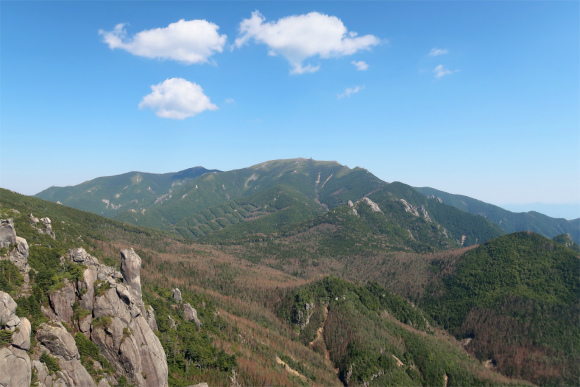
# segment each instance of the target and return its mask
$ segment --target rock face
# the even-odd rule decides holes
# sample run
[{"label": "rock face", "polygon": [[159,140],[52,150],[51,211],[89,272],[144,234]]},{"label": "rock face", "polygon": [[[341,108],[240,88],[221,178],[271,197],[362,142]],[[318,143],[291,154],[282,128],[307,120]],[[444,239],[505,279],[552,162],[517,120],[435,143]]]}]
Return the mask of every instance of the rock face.
[{"label": "rock face", "polygon": [[[65,322],[70,326],[83,333],[99,348],[100,352],[110,363],[118,376],[124,375],[130,384],[141,387],[166,387],[168,383],[168,370],[166,358],[163,348],[152,327],[156,327],[155,315],[151,307],[145,309],[143,304],[140,277],[141,258],[131,249],[121,251],[121,272],[100,263],[83,249],[70,250],[61,260],[62,263],[81,263],[86,266],[82,278],[74,282],[65,282],[63,287],[49,295],[50,309],[42,312],[52,320],[39,326],[36,335],[42,351],[47,352],[58,360],[62,370],[55,375],[48,374],[44,369],[44,364],[34,363],[38,377],[44,387],[80,386],[98,387],[80,361],[80,356],[74,338],[60,322]],[[76,302],[88,314],[78,320],[73,317],[73,306]],[[116,383],[114,379],[99,383],[99,387],[106,387]]]},{"label": "rock face", "polygon": [[187,304],[184,304],[184,316],[186,320],[190,321],[194,321],[198,328],[201,327],[202,324],[198,318],[196,309],[192,307],[189,303],[185,303]]},{"label": "rock face", "polygon": [[10,245],[14,245],[16,242],[16,234],[12,218],[7,220],[1,219],[0,222],[0,248],[4,248],[8,249]]},{"label": "rock face", "polygon": [[10,328],[10,327],[14,327],[18,324],[20,320],[15,314],[16,309],[17,305],[10,295],[4,292],[0,291],[0,325],[5,325]]},{"label": "rock face", "polygon": [[49,298],[50,304],[55,314],[60,320],[64,321],[68,324],[71,324],[71,320],[73,313],[73,305],[77,299],[73,285],[65,278],[64,281],[64,287],[54,293],[50,294]]},{"label": "rock face", "polygon": [[100,348],[101,352],[111,363],[118,373],[127,377],[129,383],[146,387],[164,387],[168,385],[168,370],[166,357],[160,342],[153,332],[151,324],[155,322],[153,310],[146,311],[143,304],[141,293],[140,273],[141,258],[131,249],[121,251],[121,271],[123,282],[108,281],[110,289],[94,299],[93,306],[93,318],[100,318],[101,324],[93,324],[91,335],[92,341]]},{"label": "rock face", "polygon": [[20,272],[24,274],[26,283],[28,281],[28,274],[30,270],[30,266],[28,265],[29,247],[25,239],[17,236],[14,227],[13,219],[0,219],[0,248],[4,248],[11,251],[10,252],[7,257],[0,257],[0,259],[8,259],[17,266]]},{"label": "rock face", "polygon": [[30,358],[27,352],[31,344],[30,338],[31,328],[30,322],[25,318],[20,319],[15,313],[17,305],[15,301],[6,293],[0,291],[0,325],[13,332],[11,344],[0,349],[0,387],[25,386],[30,386],[31,380],[31,365]]},{"label": "rock face", "polygon": [[31,380],[31,364],[30,359],[26,351],[15,347],[5,347],[0,350],[0,386],[5,387],[19,387],[30,386]]},{"label": "rock face", "polygon": [[177,288],[176,288],[172,290],[174,300],[178,303],[181,303],[182,301],[182,296],[181,291]]},{"label": "rock face", "polygon": [[34,367],[38,374],[38,379],[47,387],[72,387],[76,386],[97,387],[91,376],[81,363],[79,352],[74,339],[70,333],[59,323],[43,323],[37,329],[36,339],[42,344],[41,348],[57,359],[61,370],[57,372],[54,379],[47,373],[46,366],[34,363]]},{"label": "rock face", "polygon": [[79,352],[74,339],[61,323],[51,323],[53,324],[43,323],[37,329],[36,338],[41,343],[49,350],[52,355],[58,356],[66,360],[80,359]]},{"label": "rock face", "polygon": [[121,272],[124,281],[128,286],[135,302],[136,302],[137,307],[141,308],[145,315],[145,311],[143,307],[140,276],[140,270],[142,261],[140,257],[136,254],[132,248],[130,249],[121,250],[122,263],[121,264]]},{"label": "rock face", "polygon": [[20,323],[18,326],[18,332],[13,334],[12,339],[12,345],[26,351],[30,350],[31,346],[31,340],[30,338],[32,329],[31,328],[31,322],[26,318],[24,317],[20,319]]},{"label": "rock face", "polygon": [[[0,349],[0,387],[17,386],[30,386],[33,366],[41,387],[97,387],[96,383],[80,361],[80,355],[75,340],[64,324],[75,332],[81,332],[97,345],[101,353],[115,369],[117,376],[124,375],[130,384],[141,387],[168,387],[168,366],[163,348],[153,330],[157,328],[154,311],[150,306],[146,310],[143,303],[140,276],[141,258],[131,249],[121,251],[121,272],[101,264],[83,249],[69,250],[67,255],[61,258],[61,263],[81,263],[86,266],[82,278],[73,282],[65,281],[60,289],[49,294],[50,308],[42,308],[43,314],[51,320],[40,325],[36,330],[37,345],[33,348],[34,358],[38,359],[43,352],[56,359],[61,370],[51,374],[44,363],[35,360],[31,361],[27,351],[31,349],[31,325],[28,319],[16,316],[17,303],[6,293],[0,291],[0,327],[13,331],[11,344]],[[28,245],[15,236],[12,222],[3,221],[2,240],[10,246],[15,245],[11,252],[28,259]],[[98,387],[109,387],[117,382],[114,377],[99,382]],[[75,317],[76,303],[80,306],[81,314]],[[51,225],[43,217],[42,222],[46,225]]]}]

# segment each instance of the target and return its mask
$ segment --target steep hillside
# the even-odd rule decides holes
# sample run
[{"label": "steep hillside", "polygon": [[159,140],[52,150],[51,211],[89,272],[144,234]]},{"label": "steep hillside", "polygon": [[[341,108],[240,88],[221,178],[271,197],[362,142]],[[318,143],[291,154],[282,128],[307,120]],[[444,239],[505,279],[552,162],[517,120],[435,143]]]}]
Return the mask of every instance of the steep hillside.
[{"label": "steep hillside", "polygon": [[580,243],[580,219],[570,220],[552,218],[537,212],[532,211],[525,213],[514,213],[493,205],[466,196],[451,194],[428,187],[415,188],[417,191],[435,200],[439,199],[444,203],[448,204],[468,213],[482,216],[499,226],[507,233],[511,233],[521,231],[531,231],[537,233],[546,237],[551,238],[564,233],[568,233],[576,243]]},{"label": "steep hillside", "polygon": [[439,281],[431,286],[421,304],[425,310],[431,314],[437,322],[461,339],[465,339],[469,351],[482,361],[488,360],[499,371],[509,376],[523,378],[542,385],[578,385],[580,381],[578,365],[580,361],[580,257],[578,253],[537,234],[529,232],[520,232],[497,238],[467,252],[450,266],[444,261],[432,261],[435,272],[444,271]]}]

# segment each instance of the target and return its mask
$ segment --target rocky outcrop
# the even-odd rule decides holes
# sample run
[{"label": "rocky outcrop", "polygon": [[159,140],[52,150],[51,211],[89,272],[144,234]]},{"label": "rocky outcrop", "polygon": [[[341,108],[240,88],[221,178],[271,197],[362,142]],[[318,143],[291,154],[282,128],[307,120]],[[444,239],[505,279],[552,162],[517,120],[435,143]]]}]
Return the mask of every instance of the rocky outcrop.
[{"label": "rocky outcrop", "polygon": [[196,309],[192,307],[189,303],[185,303],[187,304],[184,304],[184,316],[187,321],[194,321],[198,328],[201,327],[202,324],[198,318]]},{"label": "rocky outcrop", "polygon": [[31,334],[32,330],[30,321],[24,317],[20,319],[20,323],[17,327],[18,331],[13,334],[12,339],[12,344],[13,346],[26,351],[30,350],[31,346]]},{"label": "rocky outcrop", "polygon": [[36,337],[39,342],[49,350],[52,355],[58,356],[66,360],[80,359],[79,352],[74,339],[61,323],[53,323],[50,324],[46,323],[41,324],[37,329]]},{"label": "rocky outcrop", "polygon": [[12,245],[16,244],[16,234],[13,222],[13,219],[0,219],[0,248],[4,248],[8,249]]},{"label": "rocky outcrop", "polygon": [[43,323],[37,329],[36,339],[41,343],[41,349],[57,359],[60,370],[56,372],[56,377],[54,378],[48,374],[45,366],[34,363],[35,370],[40,374],[38,378],[46,387],[73,387],[78,386],[97,387],[91,376],[83,366],[80,361],[80,355],[74,339],[70,333],[64,328],[62,323]]},{"label": "rocky outcrop", "polygon": [[372,212],[382,212],[380,208],[377,204],[367,197],[365,197],[361,200],[365,203],[370,206]]},{"label": "rocky outcrop", "polygon": [[93,306],[93,325],[91,332],[91,339],[100,348],[102,353],[111,363],[118,373],[127,377],[129,383],[146,387],[163,387],[168,385],[168,369],[165,354],[159,340],[155,335],[151,325],[156,326],[153,310],[150,306],[146,312],[142,299],[140,276],[141,258],[131,249],[121,251],[122,262],[121,266],[122,282],[107,280],[110,289],[94,299]]},{"label": "rocky outcrop", "polygon": [[31,364],[30,359],[26,351],[12,346],[0,349],[0,387],[10,387],[14,386],[21,387],[30,386],[31,380]]},{"label": "rocky outcrop", "polygon": [[56,238],[55,234],[52,229],[52,224],[51,220],[47,217],[43,218],[40,219],[40,220],[44,225],[44,229],[38,229],[39,232],[45,234],[49,235],[54,239]]},{"label": "rocky outcrop", "polygon": [[132,248],[130,249],[121,250],[122,263],[121,261],[121,273],[123,277],[123,280],[129,288],[130,292],[137,307],[141,309],[143,314],[146,314],[143,306],[142,297],[140,275],[140,270],[142,261],[140,257],[136,254]]},{"label": "rocky outcrop", "polygon": [[156,331],[158,328],[153,307],[149,305],[146,309],[146,318],[148,323],[152,330]]},{"label": "rocky outcrop", "polygon": [[17,236],[14,227],[13,219],[0,219],[0,248],[6,248],[10,253],[4,257],[0,257],[0,259],[8,259],[17,266],[19,270],[24,276],[27,283],[28,281],[28,274],[30,270],[30,266],[28,265],[29,247],[27,241],[23,238]]},{"label": "rocky outcrop", "polygon": [[181,291],[177,288],[176,288],[172,290],[174,300],[178,303],[181,303],[182,301],[182,296]]},{"label": "rocky outcrop", "polygon": [[[99,347],[100,352],[111,364],[117,376],[125,376],[130,384],[141,387],[166,387],[168,383],[168,367],[163,347],[154,332],[157,327],[153,307],[145,308],[143,304],[140,277],[141,258],[131,249],[121,251],[121,272],[102,264],[80,247],[70,251],[60,259],[62,264],[82,264],[87,267],[78,281],[71,282],[65,279],[60,289],[49,294],[49,308],[43,307],[41,312],[51,320],[38,326],[36,331],[37,347],[34,348],[35,360],[31,361],[26,351],[31,349],[31,324],[27,319],[16,316],[16,302],[6,293],[0,292],[0,327],[13,331],[12,344],[0,349],[0,387],[15,386],[30,386],[31,370],[33,365],[39,381],[39,387],[68,387],[78,386],[97,387],[96,383],[80,361],[80,355],[74,339],[70,332],[81,332]],[[43,352],[55,358],[61,370],[50,373],[45,364],[37,361]],[[18,244],[18,237],[11,238],[13,227],[12,222],[5,222],[4,240]],[[113,376],[100,380],[98,387],[106,387],[116,383]],[[26,245],[24,256],[28,257],[28,246]]]},{"label": "rocky outcrop", "polygon": [[0,291],[0,326],[5,326],[9,329],[13,331],[15,327],[19,324],[20,320],[15,313],[17,305],[10,295],[4,292]]},{"label": "rocky outcrop", "polygon": [[13,332],[10,344],[0,349],[0,387],[17,386],[30,386],[31,380],[31,365],[30,358],[27,352],[30,348],[31,344],[30,337],[31,329],[31,325],[27,318],[19,318],[15,313],[17,305],[10,295],[0,291],[0,327]]},{"label": "rocky outcrop", "polygon": [[58,319],[62,320],[68,324],[72,324],[73,309],[72,307],[77,299],[73,285],[65,278],[63,287],[57,291],[49,295],[50,306],[54,312]]}]

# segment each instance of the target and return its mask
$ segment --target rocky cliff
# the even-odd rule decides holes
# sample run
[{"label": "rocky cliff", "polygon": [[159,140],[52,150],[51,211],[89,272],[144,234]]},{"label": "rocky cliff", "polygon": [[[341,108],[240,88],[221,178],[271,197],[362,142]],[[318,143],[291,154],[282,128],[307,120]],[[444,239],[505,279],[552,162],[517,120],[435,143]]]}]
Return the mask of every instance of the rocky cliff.
[{"label": "rocky cliff", "polygon": [[[72,280],[64,279],[57,289],[48,294],[48,303],[41,306],[44,321],[32,321],[35,328],[35,345],[31,347],[31,322],[16,315],[17,303],[9,294],[0,291],[0,387],[30,386],[32,382],[41,387],[58,387],[71,386],[104,387],[118,384],[121,379],[135,386],[152,387],[163,387],[168,385],[168,370],[166,356],[159,340],[154,333],[156,323],[153,309],[143,304],[140,278],[141,258],[131,249],[121,250],[121,272],[102,264],[82,248],[70,250],[60,260],[63,268],[74,264],[82,275]],[[7,258],[15,264],[23,274],[28,274],[30,268],[26,260],[28,256],[28,246],[25,240],[16,236],[13,223],[9,220],[2,220],[0,226],[0,243],[9,253]]]}]

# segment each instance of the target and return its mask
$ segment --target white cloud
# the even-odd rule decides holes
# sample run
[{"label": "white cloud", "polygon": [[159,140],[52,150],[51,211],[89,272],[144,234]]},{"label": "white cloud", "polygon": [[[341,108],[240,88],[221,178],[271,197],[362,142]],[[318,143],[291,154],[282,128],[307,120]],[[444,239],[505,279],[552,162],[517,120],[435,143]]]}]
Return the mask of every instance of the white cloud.
[{"label": "white cloud", "polygon": [[352,61],[351,63],[356,66],[357,70],[362,71],[363,71],[367,70],[369,66],[366,62],[362,61]]},{"label": "white cloud", "polygon": [[340,99],[344,97],[349,97],[353,94],[355,94],[364,89],[366,87],[362,86],[356,86],[353,88],[349,88],[351,87],[346,88],[345,92],[338,94],[337,93],[337,98]]},{"label": "white cloud", "polygon": [[428,55],[428,56],[435,57],[441,55],[448,54],[448,50],[446,49],[433,48]]},{"label": "white cloud", "polygon": [[184,119],[188,117],[192,117],[206,110],[218,110],[217,106],[211,103],[210,99],[203,93],[203,89],[198,84],[190,82],[181,78],[170,78],[161,83],[151,86],[152,92],[144,97],[139,106],[140,109],[151,108],[159,118]]},{"label": "white cloud", "polygon": [[225,102],[229,104],[234,104],[235,102],[236,101],[232,98],[226,98]]},{"label": "white cloud", "polygon": [[446,68],[442,65],[440,64],[433,69],[433,73],[435,73],[435,77],[438,78],[440,78],[446,75],[451,74],[454,72]]},{"label": "white cloud", "polygon": [[281,55],[292,65],[291,74],[312,73],[318,71],[320,67],[302,63],[307,59],[317,56],[324,59],[351,55],[361,50],[367,50],[380,43],[380,39],[372,35],[358,36],[356,32],[349,32],[340,19],[336,17],[314,12],[282,18],[275,22],[265,22],[265,17],[258,11],[254,11],[250,19],[244,19],[240,24],[240,33],[235,42],[236,47],[241,47],[252,39],[256,42],[266,44],[269,49],[269,56]]},{"label": "white cloud", "polygon": [[99,30],[99,34],[111,49],[121,48],[135,55],[150,58],[170,59],[188,64],[208,62],[208,58],[217,52],[221,53],[226,42],[227,36],[218,34],[219,25],[203,20],[194,20],[186,21],[182,19],[175,23],[171,23],[168,27],[141,31],[128,39],[124,24],[119,24],[111,31]]}]

